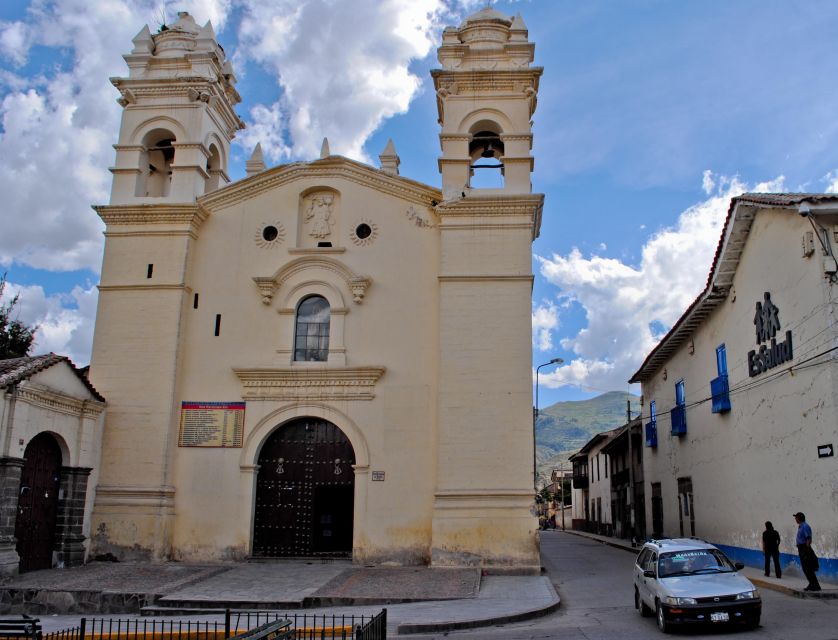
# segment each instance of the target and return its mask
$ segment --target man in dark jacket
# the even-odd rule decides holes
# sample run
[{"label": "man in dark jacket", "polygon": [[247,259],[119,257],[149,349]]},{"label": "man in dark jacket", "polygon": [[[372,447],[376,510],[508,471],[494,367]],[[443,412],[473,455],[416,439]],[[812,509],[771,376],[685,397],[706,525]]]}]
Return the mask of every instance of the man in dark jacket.
[{"label": "man in dark jacket", "polygon": [[771,522],[767,521],[765,524],[765,530],[762,535],[762,545],[764,554],[765,566],[765,576],[770,576],[770,563],[773,558],[773,560],[776,576],[778,579],[782,577],[782,573],[780,565],[779,554],[780,537],[779,532],[775,530]]}]

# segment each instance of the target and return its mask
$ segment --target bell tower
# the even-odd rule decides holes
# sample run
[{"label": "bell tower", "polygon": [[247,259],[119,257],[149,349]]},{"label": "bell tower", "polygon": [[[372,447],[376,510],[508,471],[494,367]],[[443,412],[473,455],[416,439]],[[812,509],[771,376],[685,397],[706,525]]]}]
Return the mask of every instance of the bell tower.
[{"label": "bell tower", "polygon": [[530,175],[533,169],[531,118],[535,110],[541,67],[530,67],[534,54],[534,44],[528,41],[528,31],[520,15],[510,19],[489,7],[470,16],[459,28],[445,28],[438,56],[442,69],[432,71],[437,96],[442,154],[439,160],[445,198],[460,197],[481,182],[479,173],[490,172],[500,173],[492,182],[505,193],[531,193]]},{"label": "bell tower", "polygon": [[[432,71],[437,96],[442,154],[439,159],[444,201],[437,206],[440,222],[438,394],[437,421],[437,468],[433,512],[431,561],[436,566],[480,566],[490,571],[539,571],[537,523],[533,515],[533,446],[531,340],[532,242],[538,234],[544,195],[532,193],[530,176],[533,169],[531,118],[534,112],[541,68],[530,66],[535,50],[521,16],[510,18],[488,7],[467,18],[458,28],[446,27],[438,54],[442,69]],[[484,180],[483,174],[494,174],[494,180]]]},{"label": "bell tower", "polygon": [[111,553],[122,559],[161,559],[170,558],[177,496],[173,481],[173,446],[179,423],[178,384],[187,308],[197,307],[198,296],[190,289],[189,264],[207,214],[196,199],[229,183],[227,169],[231,139],[244,125],[232,108],[241,100],[236,90],[233,70],[209,23],[200,28],[188,13],[180,13],[177,21],[153,34],[146,25],[133,40],[133,52],[124,56],[129,69],[128,77],[111,79],[124,109],[117,145],[110,204],[94,207],[107,226],[90,372],[91,379],[108,399],[102,446],[109,454],[102,459],[92,519],[92,553]]},{"label": "bell tower", "polygon": [[222,47],[218,44],[211,22],[200,28],[189,13],[181,12],[174,24],[163,27],[154,35],[146,25],[133,39],[133,52],[124,56],[129,68],[129,77],[111,78],[112,83],[121,93],[118,101],[124,108],[116,152],[111,198],[111,205],[128,204],[187,203],[230,182],[227,171],[231,140],[244,125],[233,109],[241,99],[235,88],[235,75]]}]

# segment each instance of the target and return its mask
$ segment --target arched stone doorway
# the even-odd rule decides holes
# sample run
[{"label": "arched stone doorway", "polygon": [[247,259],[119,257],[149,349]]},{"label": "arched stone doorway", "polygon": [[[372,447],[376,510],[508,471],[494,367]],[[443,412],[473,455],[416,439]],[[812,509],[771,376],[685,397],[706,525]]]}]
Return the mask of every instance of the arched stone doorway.
[{"label": "arched stone doorway", "polygon": [[354,493],[354,449],[345,434],[333,423],[317,418],[301,418],[282,425],[267,438],[259,453],[254,522],[253,555],[259,557],[351,556],[352,546]]},{"label": "arched stone doorway", "polygon": [[18,495],[18,507],[15,525],[16,549],[20,559],[19,571],[23,572],[51,568],[54,549],[62,459],[61,450],[55,438],[47,433],[40,433],[29,442],[24,453],[24,461]]}]

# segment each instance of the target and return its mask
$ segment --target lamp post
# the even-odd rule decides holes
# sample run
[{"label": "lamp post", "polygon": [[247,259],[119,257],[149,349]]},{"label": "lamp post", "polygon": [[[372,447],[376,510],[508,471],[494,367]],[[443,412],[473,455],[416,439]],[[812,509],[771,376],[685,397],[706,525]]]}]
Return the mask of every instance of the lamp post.
[{"label": "lamp post", "polygon": [[536,449],[536,424],[539,411],[538,393],[539,387],[539,373],[541,368],[554,364],[561,364],[564,362],[562,358],[553,358],[548,362],[537,366],[536,371],[535,405],[533,412],[533,474],[534,490],[538,491],[537,482]]}]

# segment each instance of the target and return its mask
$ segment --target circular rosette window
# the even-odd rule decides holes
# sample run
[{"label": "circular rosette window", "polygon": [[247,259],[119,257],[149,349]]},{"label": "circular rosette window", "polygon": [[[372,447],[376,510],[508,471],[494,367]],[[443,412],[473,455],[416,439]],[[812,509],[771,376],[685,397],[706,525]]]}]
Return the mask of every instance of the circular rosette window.
[{"label": "circular rosette window", "polygon": [[279,245],[283,242],[285,235],[285,231],[283,225],[279,222],[271,222],[260,225],[255,234],[254,239],[258,247],[268,249],[273,248]]},{"label": "circular rosette window", "polygon": [[367,246],[373,243],[378,235],[378,228],[376,224],[371,221],[363,219],[356,223],[350,234],[350,239],[356,246]]}]

